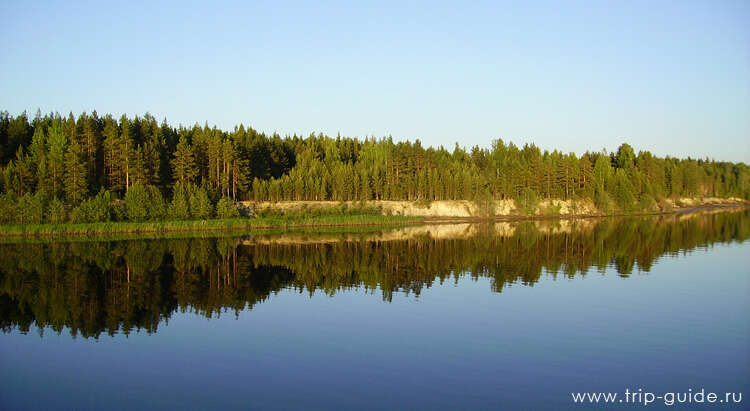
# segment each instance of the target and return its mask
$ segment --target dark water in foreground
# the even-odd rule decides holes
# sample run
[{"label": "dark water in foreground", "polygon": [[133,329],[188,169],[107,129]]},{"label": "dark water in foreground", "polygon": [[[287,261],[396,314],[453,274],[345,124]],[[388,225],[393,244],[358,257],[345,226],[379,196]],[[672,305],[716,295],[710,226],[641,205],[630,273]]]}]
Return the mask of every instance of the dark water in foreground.
[{"label": "dark water in foreground", "polygon": [[[265,238],[190,239],[0,245],[0,409],[164,409],[267,408],[342,409],[376,408],[547,409],[576,408],[570,392],[614,392],[623,400],[625,389],[656,393],[700,391],[743,393],[741,404],[713,404],[718,409],[750,407],[750,216],[747,211],[721,214],[630,218],[557,223],[442,226],[427,234],[419,229],[349,236],[340,234],[287,236],[275,243]],[[665,407],[659,398],[649,408]],[[629,404],[622,408],[642,408],[642,404]],[[712,405],[692,403],[696,409]]]}]

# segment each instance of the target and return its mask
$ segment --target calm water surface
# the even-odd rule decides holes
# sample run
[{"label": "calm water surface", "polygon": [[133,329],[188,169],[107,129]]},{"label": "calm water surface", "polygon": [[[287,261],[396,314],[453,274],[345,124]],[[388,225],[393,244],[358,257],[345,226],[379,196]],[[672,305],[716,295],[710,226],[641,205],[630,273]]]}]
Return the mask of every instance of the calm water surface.
[{"label": "calm water surface", "polygon": [[[0,409],[164,409],[267,408],[298,409],[382,408],[542,409],[582,408],[572,402],[571,392],[643,390],[656,393],[696,391],[743,392],[743,403],[715,408],[748,409],[750,399],[750,329],[750,216],[747,211],[717,214],[512,224],[442,226],[356,234],[290,234],[279,238],[255,237],[0,244]],[[664,407],[659,399],[648,408]]]}]

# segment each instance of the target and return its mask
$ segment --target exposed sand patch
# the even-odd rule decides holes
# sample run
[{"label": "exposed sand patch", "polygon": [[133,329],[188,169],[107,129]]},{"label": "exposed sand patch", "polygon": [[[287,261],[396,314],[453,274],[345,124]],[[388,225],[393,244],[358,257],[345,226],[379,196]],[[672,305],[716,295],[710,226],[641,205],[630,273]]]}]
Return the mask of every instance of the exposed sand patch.
[{"label": "exposed sand patch", "polygon": [[[465,200],[445,200],[424,203],[405,201],[371,201],[361,202],[349,201],[345,202],[325,201],[242,202],[242,204],[260,210],[271,208],[276,210],[293,211],[298,211],[304,208],[313,209],[336,207],[343,204],[353,208],[363,204],[369,207],[379,207],[384,214],[417,217],[479,217],[488,214],[477,203]],[[584,215],[602,215],[591,200],[565,200],[553,199],[539,201],[535,215],[559,215],[563,216]],[[714,205],[748,204],[748,202],[738,198],[721,198],[710,197],[706,198],[683,198],[675,201],[670,199],[664,200],[668,206],[677,209]],[[514,201],[510,200],[495,200],[494,205],[494,216],[519,216]]]}]

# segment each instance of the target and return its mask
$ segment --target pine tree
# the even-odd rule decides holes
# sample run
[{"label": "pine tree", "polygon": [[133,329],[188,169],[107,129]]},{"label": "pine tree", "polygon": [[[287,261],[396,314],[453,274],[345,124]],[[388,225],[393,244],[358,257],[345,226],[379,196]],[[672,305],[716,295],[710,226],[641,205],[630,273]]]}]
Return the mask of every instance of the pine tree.
[{"label": "pine tree", "polygon": [[99,167],[98,154],[100,150],[102,142],[101,130],[99,127],[98,118],[95,110],[90,117],[84,114],[79,117],[79,121],[82,125],[82,149],[84,156],[87,169],[87,173],[90,182],[96,186],[101,183],[98,179],[100,171]]},{"label": "pine tree", "polygon": [[608,184],[612,176],[612,170],[609,157],[605,154],[598,154],[594,167],[593,174],[593,181],[596,193],[601,193],[608,190]]},{"label": "pine tree", "polygon": [[33,190],[34,183],[33,164],[31,157],[24,153],[23,147],[19,147],[17,151],[14,159],[9,162],[5,169],[4,191],[13,190],[19,195],[23,195]]},{"label": "pine tree", "polygon": [[[474,146],[470,154],[458,145],[451,152],[442,147],[424,149],[419,141],[394,144],[392,138],[361,140],[312,134],[308,138],[271,136],[241,126],[228,133],[207,126],[173,129],[164,120],[160,125],[149,115],[132,119],[82,114],[78,117],[39,114],[30,122],[24,113],[14,118],[0,111],[0,194],[33,209],[41,204],[50,205],[53,198],[64,199],[74,221],[88,221],[88,194],[106,187],[124,195],[133,184],[146,185],[150,201],[159,201],[152,190],[161,190],[159,196],[174,192],[169,209],[182,218],[191,216],[190,195],[200,216],[212,214],[202,195],[178,189],[196,183],[211,201],[221,198],[267,200],[348,200],[483,199],[516,198],[530,190],[539,198],[592,198],[601,210],[615,211],[613,207],[651,209],[666,196],[735,196],[750,199],[750,169],[747,165],[705,160],[659,158],[642,151],[635,156],[633,148],[623,143],[615,153],[587,153],[580,157],[555,151],[542,153],[535,145],[527,144],[522,148],[496,140],[490,151]],[[126,219],[125,207],[106,204],[107,212],[119,219]],[[35,211],[24,212],[36,222]],[[36,197],[37,192],[46,192],[45,197]]]},{"label": "pine tree", "polygon": [[135,133],[131,124],[125,115],[123,115],[120,120],[120,132],[118,157],[121,174],[124,175],[125,191],[127,192],[133,183],[131,180],[131,174],[133,173],[135,160],[137,153],[137,145],[135,141]]},{"label": "pine tree", "polygon": [[63,202],[57,198],[53,198],[50,202],[48,206],[48,210],[47,215],[46,222],[53,224],[59,224],[64,223],[67,219],[66,211]]},{"label": "pine tree", "polygon": [[67,144],[67,140],[62,129],[62,125],[56,120],[48,130],[49,153],[48,155],[49,183],[48,185],[51,189],[50,193],[53,197],[57,197],[63,189],[63,179],[65,168],[65,153]]},{"label": "pine tree", "polygon": [[104,121],[104,155],[103,162],[106,176],[105,181],[105,186],[114,191],[120,191],[125,189],[125,183],[120,160],[120,151],[121,147],[119,127],[116,122],[111,116],[107,116]]},{"label": "pine tree", "polygon": [[173,176],[175,180],[182,184],[193,182],[197,174],[197,171],[192,149],[185,136],[181,136],[175,152],[175,157],[172,161]]},{"label": "pine tree", "polygon": [[67,201],[71,204],[76,205],[82,201],[87,195],[87,177],[85,160],[80,146],[76,140],[73,140],[68,149],[65,155],[65,192]]}]

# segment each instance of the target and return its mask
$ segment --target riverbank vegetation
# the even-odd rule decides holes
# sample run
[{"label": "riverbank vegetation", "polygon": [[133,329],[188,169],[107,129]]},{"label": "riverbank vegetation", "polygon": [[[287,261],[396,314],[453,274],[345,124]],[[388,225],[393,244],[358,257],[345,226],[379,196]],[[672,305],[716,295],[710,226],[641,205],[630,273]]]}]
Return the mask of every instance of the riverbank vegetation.
[{"label": "riverbank vegetation", "polygon": [[310,135],[306,137],[267,135],[240,124],[230,132],[207,126],[175,127],[148,114],[134,117],[91,114],[61,116],[56,113],[12,116],[2,111],[0,121],[0,224],[63,224],[230,219],[240,216],[236,201],[328,200],[333,201],[400,200],[412,201],[467,200],[476,202],[482,210],[490,210],[493,200],[514,201],[521,214],[532,214],[538,202],[545,199],[590,200],[603,213],[651,211],[671,197],[733,197],[750,200],[750,170],[746,164],[699,159],[661,158],[623,143],[616,152],[587,152],[581,155],[542,150],[530,143],[521,147],[496,139],[490,148],[424,148],[420,141],[395,143],[392,138],[364,139]]},{"label": "riverbank vegetation", "polygon": [[350,226],[348,231],[357,226],[384,226],[422,223],[423,219],[418,217],[388,216],[373,212],[364,214],[357,209],[343,210],[335,209],[330,212],[322,212],[308,213],[302,212],[285,213],[269,212],[255,218],[246,218],[242,217],[193,220],[114,221],[83,223],[37,223],[0,225],[0,238],[29,237],[71,237],[128,234],[173,233],[188,232],[253,230],[277,228]]}]

